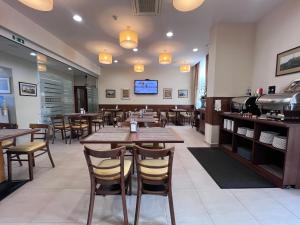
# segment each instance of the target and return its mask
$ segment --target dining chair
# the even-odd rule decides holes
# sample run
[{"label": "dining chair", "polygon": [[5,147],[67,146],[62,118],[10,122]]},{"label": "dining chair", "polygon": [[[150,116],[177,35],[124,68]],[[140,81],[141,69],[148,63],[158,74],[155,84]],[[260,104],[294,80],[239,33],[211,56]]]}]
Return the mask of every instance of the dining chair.
[{"label": "dining chair", "polygon": [[103,112],[102,112],[98,113],[98,114],[96,118],[92,120],[93,125],[94,123],[95,133],[97,130],[97,126],[98,124],[98,128],[101,129],[101,126],[104,127],[104,125]]},{"label": "dining chair", "polygon": [[175,124],[176,122],[176,113],[175,112],[169,111],[168,113],[167,111],[167,116],[168,122],[171,122]]},{"label": "dining chair", "polygon": [[[30,124],[30,128],[33,129],[40,129],[40,131],[31,134],[31,141],[27,143],[22,144],[12,147],[7,150],[8,177],[8,180],[11,181],[12,179],[12,161],[18,161],[18,159],[15,159],[11,156],[15,155],[19,156],[23,155],[27,155],[27,159],[22,159],[19,161],[26,161],[28,162],[29,174],[29,179],[33,181],[33,168],[35,165],[35,158],[47,153],[53,168],[55,167],[54,161],[53,161],[49,146],[49,138],[50,126],[47,124]],[[36,152],[40,152],[39,153],[35,155]]]},{"label": "dining chair", "polygon": [[[124,159],[125,147],[121,147],[105,151],[101,151],[93,150],[86,146],[84,148],[84,153],[88,168],[90,177],[91,187],[89,209],[88,214],[87,225],[91,225],[92,221],[94,205],[95,201],[95,195],[100,195],[104,196],[109,195],[121,195],[123,209],[124,225],[128,225],[128,217],[126,201],[126,193],[130,195],[132,191],[131,180],[131,176],[132,164],[131,160]],[[95,163],[96,159],[101,160],[99,164]]]},{"label": "dining chair", "polygon": [[56,116],[51,116],[52,132],[53,132],[52,139],[52,143],[53,145],[56,138],[56,133],[61,133],[62,140],[65,140],[66,145],[67,143],[67,132],[70,132],[70,125],[65,123],[65,119],[64,115],[54,115]]},{"label": "dining chair", "polygon": [[107,125],[109,125],[112,121],[112,113],[109,111],[104,111],[103,117],[104,121],[106,124]]},{"label": "dining chair", "polygon": [[87,135],[88,133],[88,124],[87,120],[82,117],[83,116],[77,115],[72,115],[68,116],[69,126],[70,124],[70,130],[71,134],[70,135],[69,144],[71,144],[72,137],[75,136],[76,136],[79,141],[79,137],[83,137],[84,135],[84,133],[85,131]]},{"label": "dining chair", "polygon": [[[171,225],[176,225],[173,201],[172,188],[172,171],[174,152],[175,148],[173,147],[165,149],[146,149],[136,146],[134,153],[136,162],[137,172],[137,181],[138,185],[137,190],[137,196],[135,216],[134,225],[138,225],[139,221],[140,210],[142,195],[145,194],[157,195],[168,196],[170,212],[171,220]],[[160,158],[164,158],[168,156],[168,159],[158,159]]]},{"label": "dining chair", "polygon": [[[16,138],[12,138],[14,139],[10,139],[2,141],[2,149],[5,150],[3,153],[4,154],[6,154],[6,151],[8,149],[11,147],[15,146],[16,144]],[[18,125],[13,123],[0,123],[0,129],[18,129]],[[11,157],[16,157],[18,160],[20,166],[22,166],[22,161],[21,161],[19,156],[17,155]]]}]

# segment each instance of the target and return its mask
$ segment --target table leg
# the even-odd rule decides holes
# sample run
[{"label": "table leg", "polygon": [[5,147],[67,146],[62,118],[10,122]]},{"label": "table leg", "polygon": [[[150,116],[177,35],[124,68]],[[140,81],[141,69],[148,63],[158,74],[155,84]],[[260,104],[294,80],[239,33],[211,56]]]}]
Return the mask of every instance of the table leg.
[{"label": "table leg", "polygon": [[88,120],[88,133],[89,135],[92,134],[92,117],[89,117]]},{"label": "table leg", "polygon": [[0,183],[4,182],[6,179],[5,174],[4,159],[2,145],[1,141],[0,143]]}]

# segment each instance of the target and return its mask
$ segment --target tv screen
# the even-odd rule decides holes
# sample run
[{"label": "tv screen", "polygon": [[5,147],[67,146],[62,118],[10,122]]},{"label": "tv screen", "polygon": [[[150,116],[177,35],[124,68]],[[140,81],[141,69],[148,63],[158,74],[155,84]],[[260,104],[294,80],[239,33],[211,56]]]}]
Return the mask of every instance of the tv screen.
[{"label": "tv screen", "polygon": [[134,83],[134,90],[135,94],[158,94],[158,81],[156,80],[135,80]]}]

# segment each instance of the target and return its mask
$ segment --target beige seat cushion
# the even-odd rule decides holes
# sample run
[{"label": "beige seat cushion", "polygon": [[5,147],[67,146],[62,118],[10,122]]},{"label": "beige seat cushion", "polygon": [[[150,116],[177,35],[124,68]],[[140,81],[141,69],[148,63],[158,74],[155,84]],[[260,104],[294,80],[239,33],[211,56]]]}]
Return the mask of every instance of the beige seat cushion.
[{"label": "beige seat cushion", "polygon": [[2,141],[2,148],[7,148],[13,145],[14,144],[14,140],[12,139],[8,139],[10,140],[6,140]]},{"label": "beige seat cushion", "polygon": [[[168,166],[168,160],[154,159],[145,159],[147,160],[142,160],[140,161],[141,167],[141,172],[143,173],[145,173],[141,175],[144,179],[151,180],[163,180],[167,178],[168,176],[169,175],[164,174],[168,172],[168,167],[162,168],[151,168],[143,167],[143,165],[148,166]],[[162,175],[156,177],[148,176],[146,174],[153,175]]]},{"label": "beige seat cushion", "polygon": [[[153,149],[154,148],[154,144],[152,143],[143,143],[141,146],[141,147],[146,148]],[[161,148],[159,149],[164,148],[165,148],[164,144],[163,143],[159,143],[158,148]]]},{"label": "beige seat cushion", "polygon": [[61,125],[55,125],[54,128],[56,129],[60,129],[69,128],[70,127],[67,123],[65,126]]},{"label": "beige seat cushion", "polygon": [[[112,180],[119,179],[120,177],[120,175],[115,175],[111,177],[103,177],[103,175],[110,175],[118,173],[120,173],[120,166],[117,167],[112,169],[94,169],[94,171],[97,177],[104,180]],[[114,166],[120,164],[120,160],[118,159],[107,159],[102,161],[97,165],[100,167],[109,167]],[[132,162],[130,161],[132,160],[124,160],[124,175],[125,177],[129,174]]]},{"label": "beige seat cushion", "polygon": [[104,121],[101,119],[95,119],[93,120],[92,121],[92,122],[97,123],[102,123]]},{"label": "beige seat cushion", "polygon": [[25,152],[25,153],[29,152],[33,152],[45,147],[46,147],[46,142],[40,141],[33,141],[35,142],[31,142],[18,145],[13,147],[9,149],[8,148],[8,152]]},{"label": "beige seat cushion", "polygon": [[88,127],[88,125],[87,124],[83,124],[81,126],[79,125],[75,125],[71,127],[74,129],[83,129]]}]

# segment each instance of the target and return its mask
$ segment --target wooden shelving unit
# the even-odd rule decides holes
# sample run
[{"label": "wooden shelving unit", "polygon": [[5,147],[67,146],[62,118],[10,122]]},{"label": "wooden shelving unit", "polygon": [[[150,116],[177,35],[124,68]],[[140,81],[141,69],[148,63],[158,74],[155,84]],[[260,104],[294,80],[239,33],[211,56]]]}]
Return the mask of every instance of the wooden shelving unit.
[{"label": "wooden shelving unit", "polygon": [[[223,113],[221,116],[220,141],[220,147],[228,154],[232,157],[241,162],[279,187],[293,186],[300,189],[300,123],[296,123],[245,118],[238,114],[231,114]],[[276,132],[283,136],[287,137],[288,141],[286,150],[278,149],[269,144],[261,143],[259,139],[261,131],[271,131]],[[246,127],[254,129],[254,137],[250,138],[236,133],[238,128],[239,127]],[[222,128],[224,119],[229,119],[234,121],[234,127],[233,131]],[[242,147],[247,154],[247,158],[238,153],[238,152]],[[251,157],[249,159],[249,153]]]}]

